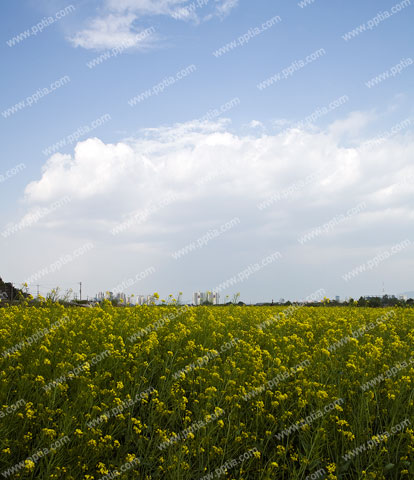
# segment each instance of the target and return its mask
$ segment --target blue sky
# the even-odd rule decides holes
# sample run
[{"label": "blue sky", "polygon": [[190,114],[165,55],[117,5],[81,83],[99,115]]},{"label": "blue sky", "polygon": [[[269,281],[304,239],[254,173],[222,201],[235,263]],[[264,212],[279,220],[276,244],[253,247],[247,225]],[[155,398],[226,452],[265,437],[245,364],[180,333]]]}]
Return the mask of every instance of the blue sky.
[{"label": "blue sky", "polygon": [[[326,288],[328,296],[379,293],[383,279],[391,294],[413,289],[409,277],[398,270],[413,263],[411,246],[347,282],[341,276],[408,238],[407,215],[412,215],[411,161],[413,150],[413,1],[314,1],[302,7],[296,2],[252,2],[232,0],[187,1],[183,0],[109,0],[84,2],[39,1],[2,2],[0,53],[2,61],[0,120],[3,151],[0,176],[22,163],[25,167],[0,183],[0,195],[7,208],[0,213],[2,231],[66,195],[71,196],[71,203],[0,240],[8,254],[1,264],[1,275],[20,283],[90,240],[94,249],[54,272],[42,273],[34,283],[70,285],[83,279],[88,294],[110,289],[154,264],[156,273],[127,289],[125,293],[151,293],[155,289],[166,295],[182,289],[187,300],[194,289],[208,290],[279,249],[284,259],[223,291],[223,296],[239,290],[246,301],[270,298],[302,298],[320,288]],[[183,197],[120,236],[110,235],[111,228],[135,212],[147,209],[170,191]],[[235,217],[242,222],[178,261],[170,255]],[[362,212],[335,224],[303,246],[297,237],[332,220],[363,201],[367,203]],[[131,107],[127,102],[192,64],[196,71]],[[256,204],[313,174],[318,178],[261,212]],[[261,91],[258,84],[322,48],[322,55]],[[95,129],[45,155],[44,150],[106,114],[111,118]],[[70,80],[34,104],[15,111],[8,110],[64,76]],[[16,37],[49,16],[56,20],[42,31],[16,41]],[[220,170],[224,164],[227,171],[195,192],[191,186],[207,174]],[[200,123],[196,121],[236,98],[237,102],[219,116]],[[212,53],[247,34],[249,40],[218,57]],[[298,127],[298,123],[342,97],[346,101]],[[248,33],[278,15],[280,21],[258,34]],[[346,41],[342,36],[365,24],[372,26]],[[153,32],[131,46],[131,39],[147,28]],[[108,58],[90,69],[86,63],[106,53]],[[180,8],[192,13],[185,20],[173,18]],[[382,139],[362,150],[360,146],[379,135]],[[70,6],[62,18],[56,19],[57,13]],[[393,225],[393,232],[384,230],[384,224]],[[109,267],[103,273],[102,258]],[[383,12],[396,12],[388,19]]]}]

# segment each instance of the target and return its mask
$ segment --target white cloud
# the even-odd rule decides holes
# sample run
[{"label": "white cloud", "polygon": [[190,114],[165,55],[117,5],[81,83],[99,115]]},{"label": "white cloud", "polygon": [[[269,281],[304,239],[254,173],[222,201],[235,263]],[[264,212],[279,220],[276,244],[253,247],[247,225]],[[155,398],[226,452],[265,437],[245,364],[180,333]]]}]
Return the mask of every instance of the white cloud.
[{"label": "white cloud", "polygon": [[[366,152],[360,152],[357,148],[341,146],[337,129],[331,128],[323,132],[310,132],[294,128],[277,134],[239,135],[233,134],[226,119],[219,122],[194,122],[144,130],[135,138],[130,138],[116,144],[106,144],[96,137],[76,144],[74,155],[54,154],[43,167],[42,178],[29,184],[26,189],[26,198],[29,203],[53,201],[63,195],[69,195],[75,200],[84,200],[99,195],[104,199],[118,193],[132,205],[146,198],[148,203],[159,197],[159,191],[175,191],[183,198],[194,201],[204,196],[204,191],[195,186],[197,181],[208,173],[218,170],[226,170],[205,188],[214,197],[215,192],[226,192],[226,198],[235,200],[240,195],[255,202],[292,182],[318,171],[318,177],[299,197],[307,195],[310,201],[327,206],[331,205],[333,196],[339,199],[346,192],[351,195],[352,201],[358,201],[352,196],[376,198],[393,195],[392,183],[401,182],[401,171],[406,176],[414,173],[410,160],[413,149],[412,137],[404,145],[397,136]],[[391,155],[399,157],[398,165],[386,161]],[[401,190],[406,190],[411,185],[405,185]]]},{"label": "white cloud", "polygon": [[92,20],[87,28],[76,33],[70,40],[75,47],[81,47],[87,49],[92,49],[103,50],[121,46],[125,49],[129,48],[134,49],[144,49],[149,47],[155,39],[155,35],[144,35],[132,25],[137,18],[135,14],[129,13],[124,15],[110,14],[104,17],[100,17]]},{"label": "white cloud", "polygon": [[251,128],[255,129],[256,128],[264,128],[264,124],[261,122],[257,120],[252,120],[249,124],[248,126]]},{"label": "white cloud", "polygon": [[[218,16],[223,17],[229,14],[233,9],[237,7],[239,0],[152,0],[106,0],[106,8],[111,11],[126,12],[133,12],[141,16],[146,15],[165,15],[172,16],[174,12],[179,11],[184,8],[190,12],[195,12],[205,9],[209,10],[212,16]],[[185,20],[186,18],[180,18]]]},{"label": "white cloud", "polygon": [[44,166],[42,178],[39,182],[31,182],[26,189],[26,194],[31,202],[49,202],[61,196],[76,192],[76,198],[80,200],[103,194],[111,194],[113,190],[118,188],[127,172],[128,165],[131,165],[134,154],[133,150],[128,145],[121,143],[115,145],[107,144],[96,138],[91,138],[76,145],[73,157],[59,153],[53,155]]},{"label": "white cloud", "polygon": [[341,137],[345,136],[349,140],[360,140],[362,136],[363,129],[369,125],[376,117],[375,113],[369,112],[354,111],[344,118],[336,120],[330,127],[330,132],[336,137]]},{"label": "white cloud", "polygon": [[179,7],[181,7],[189,1],[187,0],[106,0],[106,7],[112,11],[124,12],[128,11],[133,12],[139,15],[169,15]]},{"label": "white cloud", "polygon": [[216,9],[217,13],[221,16],[225,16],[229,14],[231,10],[235,8],[238,4],[238,0],[221,0],[223,1],[216,0],[217,4]]},{"label": "white cloud", "polygon": [[[239,0],[203,0],[205,3],[185,0],[106,0],[101,15],[89,21],[86,28],[77,32],[68,39],[76,47],[101,50],[130,45],[130,48],[142,49],[151,46],[156,38],[155,34],[137,42],[137,35],[139,31],[136,25],[141,18],[159,15],[167,16],[179,21],[192,21],[198,23],[200,18],[199,12],[203,12],[202,16],[206,20],[217,16],[221,18],[229,14],[231,10],[237,6]],[[203,14],[205,10],[209,11],[208,15]]]},{"label": "white cloud", "polygon": [[[82,260],[91,273],[89,282],[97,286],[101,281],[107,286],[130,276],[131,268],[138,271],[161,262],[160,277],[154,279],[154,289],[165,287],[178,277],[183,281],[177,288],[209,288],[250,264],[276,250],[285,254],[287,261],[263,272],[259,284],[271,282],[271,271],[276,270],[279,276],[299,275],[308,267],[314,269],[311,278],[300,283],[303,294],[313,291],[315,279],[327,278],[323,268],[330,270],[331,284],[341,292],[341,274],[370,257],[377,251],[407,238],[413,210],[414,184],[404,180],[413,177],[414,134],[410,132],[395,136],[363,153],[357,146],[344,146],[336,128],[317,132],[293,129],[270,135],[257,130],[255,134],[234,134],[228,121],[213,123],[197,121],[143,130],[138,135],[110,145],[95,137],[77,144],[72,155],[55,154],[46,162],[41,177],[27,186],[25,192],[27,210],[32,211],[68,195],[72,201],[47,218],[48,228],[42,231],[42,221],[30,228],[47,243],[50,236],[61,234],[74,245],[87,240],[97,244],[96,256],[111,251],[105,279],[92,275],[99,259],[85,256]],[[241,219],[240,226],[178,264],[171,261],[171,253],[235,216]],[[303,246],[298,243],[299,236],[345,212],[363,201],[367,207],[332,231]],[[257,209],[260,202],[315,173],[315,180],[262,210]],[[142,218],[114,237],[110,230],[138,213]],[[193,285],[191,279],[200,279],[200,272],[204,272],[203,285]],[[169,195],[175,199],[164,207],[159,207]],[[37,267],[29,264],[22,277]],[[114,261],[119,272],[113,279]],[[254,283],[249,283],[246,290],[255,289]],[[198,273],[193,273],[195,260]],[[406,249],[404,258],[412,254]]]}]

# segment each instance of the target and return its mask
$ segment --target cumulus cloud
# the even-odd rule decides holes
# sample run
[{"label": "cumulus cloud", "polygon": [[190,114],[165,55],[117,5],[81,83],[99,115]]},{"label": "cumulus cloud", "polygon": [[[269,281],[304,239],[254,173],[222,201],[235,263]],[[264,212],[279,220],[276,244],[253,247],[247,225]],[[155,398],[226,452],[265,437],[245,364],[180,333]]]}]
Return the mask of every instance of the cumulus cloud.
[{"label": "cumulus cloud", "polygon": [[[183,201],[196,202],[208,197],[223,196],[237,204],[238,198],[249,199],[252,205],[290,184],[315,173],[315,179],[293,197],[322,206],[332,206],[332,200],[339,201],[346,207],[346,195],[355,202],[359,199],[371,199],[373,208],[389,197],[402,199],[410,185],[395,187],[408,175],[414,175],[414,168],[410,162],[413,146],[412,137],[408,134],[394,137],[367,151],[341,145],[337,129],[331,127],[324,131],[317,132],[294,128],[276,134],[238,135],[231,131],[231,126],[225,119],[218,122],[191,122],[166,127],[143,129],[136,138],[129,138],[116,144],[107,144],[97,138],[91,138],[77,144],[72,155],[56,153],[44,164],[42,178],[27,185],[25,194],[28,204],[50,202],[65,194],[76,200],[83,201],[100,196],[103,202],[110,197],[126,199],[127,204],[140,207],[159,198],[161,192],[175,192]],[[217,171],[221,172],[213,181],[203,184],[202,180]],[[398,158],[398,162],[391,164],[386,160],[392,155]],[[120,204],[120,215],[127,213]]]},{"label": "cumulus cloud", "polygon": [[[49,204],[67,195],[72,201],[48,217],[48,232],[65,232],[65,238],[86,237],[103,250],[110,249],[123,267],[118,276],[128,275],[130,255],[138,255],[140,267],[163,262],[161,284],[178,275],[187,288],[209,288],[253,262],[277,250],[283,253],[285,259],[262,273],[260,282],[272,282],[271,273],[288,277],[309,267],[320,280],[327,276],[321,269],[330,267],[331,282],[341,292],[341,274],[392,245],[407,238],[413,210],[414,176],[414,136],[412,131],[402,132],[367,150],[345,145],[337,130],[330,127],[319,131],[293,128],[271,135],[258,129],[244,134],[234,132],[228,120],[215,122],[192,122],[142,130],[136,136],[114,144],[104,142],[98,138],[90,138],[77,144],[72,154],[55,154],[45,163],[41,176],[26,187],[25,202],[29,211]],[[207,247],[184,258],[176,268],[171,253],[234,217],[240,218],[240,224]],[[338,226],[302,246],[297,239],[310,230],[346,213],[362,201],[366,205],[359,213],[339,222]],[[302,294],[309,293],[315,286],[311,279],[301,281]],[[191,278],[199,278],[200,269],[204,272],[206,285],[191,285]],[[363,287],[368,278],[355,279],[355,289]],[[196,257],[198,276],[192,273]],[[286,284],[286,288],[298,293],[294,285]],[[266,208],[258,208],[265,200],[270,200]],[[411,255],[408,248],[403,255]],[[254,288],[254,281],[247,289]]]},{"label": "cumulus cloud", "polygon": [[29,184],[26,189],[26,194],[31,202],[49,202],[62,195],[76,193],[76,198],[81,200],[102,194],[111,194],[113,190],[118,188],[127,170],[127,166],[131,164],[131,159],[134,158],[134,153],[130,146],[123,143],[115,144],[105,144],[97,138],[91,138],[76,145],[73,157],[59,153],[52,156],[43,167],[43,175],[40,181]]}]

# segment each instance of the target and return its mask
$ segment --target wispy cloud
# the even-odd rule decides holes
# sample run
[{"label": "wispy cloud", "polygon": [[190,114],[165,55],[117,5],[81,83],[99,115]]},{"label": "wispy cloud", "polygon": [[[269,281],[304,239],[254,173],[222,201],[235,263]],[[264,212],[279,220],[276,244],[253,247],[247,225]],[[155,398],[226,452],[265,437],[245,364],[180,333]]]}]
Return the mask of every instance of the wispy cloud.
[{"label": "wispy cloud", "polygon": [[76,47],[81,47],[87,49],[103,50],[121,46],[122,45],[128,45],[130,49],[147,49],[153,45],[156,38],[156,34],[146,35],[139,36],[140,30],[134,27],[134,22],[137,18],[136,14],[130,13],[125,14],[111,14],[93,19],[89,24],[87,28],[78,32],[70,38],[71,43]]},{"label": "wispy cloud", "polygon": [[201,18],[207,20],[216,17],[222,18],[230,13],[238,4],[238,0],[195,0],[190,2],[186,0],[107,0],[100,14],[88,21],[84,29],[78,31],[69,37],[69,41],[76,47],[88,49],[102,50],[114,48],[120,45],[131,45],[131,49],[141,50],[153,47],[159,40],[159,36],[154,34],[144,38],[140,42],[136,42],[137,35],[148,26],[139,27],[138,23],[147,17],[166,16],[176,21],[187,21],[199,23]]}]

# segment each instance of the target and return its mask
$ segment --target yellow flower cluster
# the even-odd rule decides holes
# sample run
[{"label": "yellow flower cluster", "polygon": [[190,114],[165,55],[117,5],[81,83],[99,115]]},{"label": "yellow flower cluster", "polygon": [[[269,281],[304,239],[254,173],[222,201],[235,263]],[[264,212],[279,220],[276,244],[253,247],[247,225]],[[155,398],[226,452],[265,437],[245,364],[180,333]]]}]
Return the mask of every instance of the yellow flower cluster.
[{"label": "yellow flower cluster", "polygon": [[[414,406],[412,392],[414,366],[414,310],[409,308],[386,310],[350,307],[299,307],[287,313],[280,307],[243,307],[237,306],[184,308],[177,305],[128,307],[117,308],[106,302],[101,306],[89,309],[77,309],[46,303],[38,307],[19,306],[0,309],[0,404],[2,415],[0,426],[0,474],[23,462],[9,478],[74,479],[97,480],[105,476],[123,479],[170,479],[197,480],[217,471],[225,478],[277,479],[328,478],[414,478]],[[405,419],[412,423],[373,448],[360,449],[353,460],[344,460],[344,454],[383,435]],[[66,436],[70,441],[59,446],[56,442]],[[33,455],[42,450],[46,452],[38,458]]]}]

